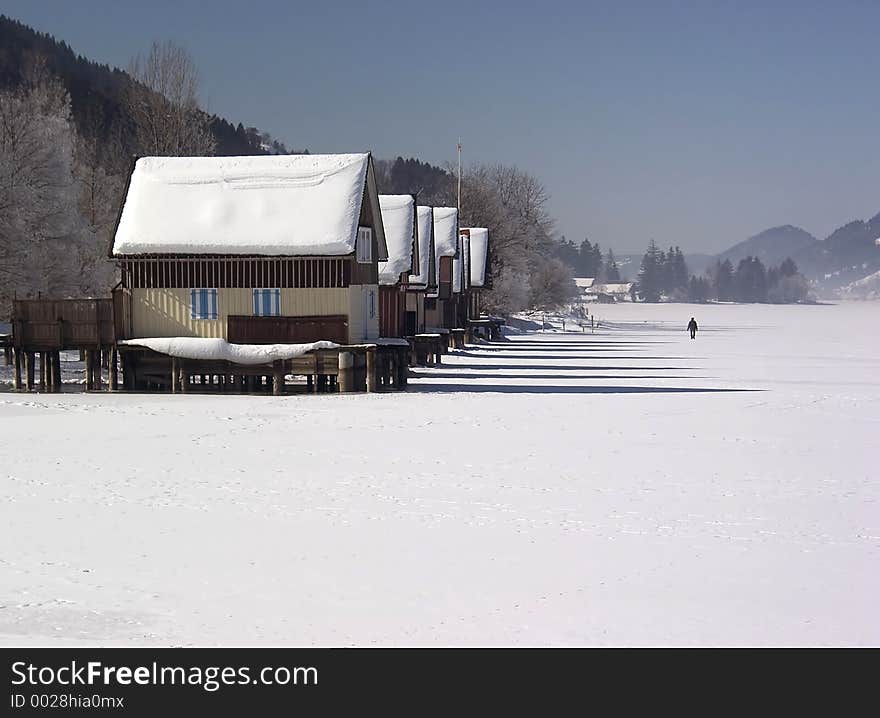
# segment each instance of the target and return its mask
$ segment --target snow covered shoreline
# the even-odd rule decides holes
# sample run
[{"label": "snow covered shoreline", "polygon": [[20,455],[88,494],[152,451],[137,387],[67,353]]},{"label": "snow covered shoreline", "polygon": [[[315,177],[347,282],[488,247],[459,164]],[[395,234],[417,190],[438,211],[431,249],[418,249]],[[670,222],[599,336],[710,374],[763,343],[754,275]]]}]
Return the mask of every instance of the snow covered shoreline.
[{"label": "snow covered shoreline", "polygon": [[[110,394],[0,394],[0,419],[4,427],[1,523],[7,527],[0,555],[0,644],[17,645],[876,645],[880,640],[880,524],[876,478],[880,361],[876,303],[816,307],[623,305],[597,306],[597,333],[523,332],[508,342],[446,355],[442,367],[419,370],[407,394],[277,397]],[[683,329],[692,314],[701,326],[693,342]],[[34,452],[34,436],[54,437]]]}]

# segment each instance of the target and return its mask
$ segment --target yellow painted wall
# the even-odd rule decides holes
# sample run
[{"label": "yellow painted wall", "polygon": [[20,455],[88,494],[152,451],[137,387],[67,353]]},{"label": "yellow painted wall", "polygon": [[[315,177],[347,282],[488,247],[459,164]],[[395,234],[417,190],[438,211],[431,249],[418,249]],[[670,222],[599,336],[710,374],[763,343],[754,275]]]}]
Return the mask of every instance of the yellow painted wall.
[{"label": "yellow painted wall", "polygon": [[[190,303],[191,294],[189,289],[132,289],[132,338],[181,336],[219,338],[226,338],[227,319],[229,315],[253,316],[253,289],[221,288],[218,292],[218,320],[192,320]],[[352,302],[350,296],[361,287],[339,288],[281,289],[281,315],[288,316],[350,315]],[[350,331],[354,333],[354,317],[350,317]],[[362,327],[363,319],[358,322]]]}]

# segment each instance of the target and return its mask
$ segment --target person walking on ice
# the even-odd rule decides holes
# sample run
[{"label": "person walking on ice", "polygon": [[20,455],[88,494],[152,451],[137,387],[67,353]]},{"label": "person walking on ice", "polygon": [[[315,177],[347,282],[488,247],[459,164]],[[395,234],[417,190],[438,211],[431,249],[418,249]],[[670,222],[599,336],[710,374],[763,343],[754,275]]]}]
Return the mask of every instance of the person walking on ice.
[{"label": "person walking on ice", "polygon": [[692,316],[687,326],[687,330],[688,330],[690,334],[690,338],[693,340],[698,329],[697,321]]}]

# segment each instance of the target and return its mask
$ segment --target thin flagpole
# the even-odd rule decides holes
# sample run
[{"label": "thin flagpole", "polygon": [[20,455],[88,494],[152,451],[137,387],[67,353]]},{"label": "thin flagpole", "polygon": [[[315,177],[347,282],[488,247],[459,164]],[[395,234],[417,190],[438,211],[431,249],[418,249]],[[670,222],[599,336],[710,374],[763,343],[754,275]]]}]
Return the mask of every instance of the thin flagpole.
[{"label": "thin flagpole", "polygon": [[458,152],[458,176],[457,199],[457,208],[460,214],[461,202],[461,184],[462,174],[461,155],[462,147],[461,142],[461,138],[459,137],[457,148]]}]

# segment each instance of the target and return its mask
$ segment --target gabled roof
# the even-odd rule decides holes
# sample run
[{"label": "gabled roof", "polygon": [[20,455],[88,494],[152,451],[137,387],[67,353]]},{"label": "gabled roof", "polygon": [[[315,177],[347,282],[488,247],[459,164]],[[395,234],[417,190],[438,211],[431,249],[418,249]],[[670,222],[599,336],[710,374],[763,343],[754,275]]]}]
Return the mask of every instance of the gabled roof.
[{"label": "gabled roof", "polygon": [[415,212],[415,203],[413,195],[379,195],[379,200],[388,251],[388,261],[379,261],[379,283],[383,285],[395,285],[399,282],[401,273],[411,271],[413,264],[413,245],[416,231]]},{"label": "gabled roof", "polygon": [[433,207],[435,248],[437,257],[457,255],[459,238],[458,217],[458,209],[449,207]]},{"label": "gabled roof", "polygon": [[[356,154],[225,157],[147,157],[136,160],[114,238],[113,255],[168,254],[283,255],[331,256],[347,255],[354,251],[362,203],[368,188],[376,185],[367,181],[372,165],[369,153]],[[385,244],[380,217],[374,217],[381,257]]]},{"label": "gabled roof", "polygon": [[471,287],[480,288],[485,286],[488,255],[488,246],[489,234],[487,228],[469,228],[466,230],[469,237],[469,253],[470,277]]},{"label": "gabled roof", "polygon": [[418,241],[418,256],[419,260],[418,267],[418,274],[409,275],[409,286],[417,285],[426,289],[432,289],[436,287],[433,208],[429,206],[417,206]]}]

